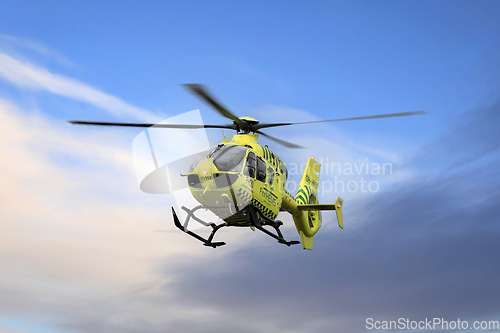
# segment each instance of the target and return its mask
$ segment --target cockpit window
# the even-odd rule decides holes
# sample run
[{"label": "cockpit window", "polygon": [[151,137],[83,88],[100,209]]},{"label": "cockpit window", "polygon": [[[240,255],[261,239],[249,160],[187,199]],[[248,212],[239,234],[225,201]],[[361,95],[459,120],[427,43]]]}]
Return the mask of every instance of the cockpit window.
[{"label": "cockpit window", "polygon": [[247,147],[226,145],[215,150],[212,154],[213,162],[219,171],[229,171],[240,172],[242,168],[247,149]]},{"label": "cockpit window", "polygon": [[255,167],[256,169],[255,155],[252,151],[248,153],[247,162],[243,171],[244,175],[248,176],[252,178],[255,178]]},{"label": "cockpit window", "polygon": [[273,184],[274,176],[274,169],[270,166],[269,165],[268,172],[269,177],[268,181],[269,185],[272,185]]},{"label": "cockpit window", "polygon": [[266,163],[259,157],[257,160],[257,180],[261,181],[261,182],[265,183],[266,177],[266,168],[267,170]]}]

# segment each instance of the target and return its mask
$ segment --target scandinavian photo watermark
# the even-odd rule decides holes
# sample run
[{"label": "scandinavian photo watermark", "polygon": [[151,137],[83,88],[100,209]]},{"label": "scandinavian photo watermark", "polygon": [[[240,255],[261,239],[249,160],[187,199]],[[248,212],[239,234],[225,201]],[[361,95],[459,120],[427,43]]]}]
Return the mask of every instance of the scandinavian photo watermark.
[{"label": "scandinavian photo watermark", "polygon": [[[318,191],[320,195],[339,192],[350,192],[375,193],[379,191],[380,187],[379,178],[387,176],[393,175],[393,167],[392,163],[387,163],[371,162],[367,157],[365,162],[345,163],[341,163],[337,162],[333,163],[326,161],[321,158],[316,160],[321,164],[320,179]],[[286,165],[288,172],[287,191],[294,193],[297,189],[301,179],[293,179],[293,176],[302,174],[307,163],[288,163]],[[344,180],[348,177],[358,177],[354,179]],[[367,181],[365,177],[369,178]]]},{"label": "scandinavian photo watermark", "polygon": [[432,330],[472,330],[470,329],[479,330],[500,330],[500,321],[475,321],[471,322],[464,320],[456,319],[458,320],[446,320],[443,318],[431,318],[433,319],[426,318],[423,320],[411,320],[408,318],[400,318],[396,320],[376,320],[372,318],[366,318],[366,329],[371,330]]}]

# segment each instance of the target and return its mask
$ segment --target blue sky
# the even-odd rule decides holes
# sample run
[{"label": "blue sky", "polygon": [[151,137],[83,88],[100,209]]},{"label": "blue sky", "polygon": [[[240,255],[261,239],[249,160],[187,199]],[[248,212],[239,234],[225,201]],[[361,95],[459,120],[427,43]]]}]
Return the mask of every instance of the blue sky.
[{"label": "blue sky", "polygon": [[[0,264],[5,272],[0,279],[0,328],[38,332],[128,332],[201,331],[363,332],[366,318],[420,320],[426,317],[474,320],[500,320],[500,303],[494,298],[500,273],[495,265],[498,248],[498,166],[500,5],[497,1],[276,1],[270,2],[189,1],[85,1],[5,1],[0,3],[0,39],[1,183]],[[213,252],[181,234],[152,232],[171,228],[168,212],[169,198],[141,193],[136,180],[131,147],[139,129],[75,127],[66,123],[68,119],[114,121],[159,121],[198,108],[206,124],[224,124],[228,122],[183,88],[182,83],[205,83],[223,104],[239,116],[252,116],[263,122],[304,121],[421,110],[429,112],[421,116],[269,129],[265,132],[306,146],[305,151],[287,150],[265,140],[287,163],[303,163],[309,155],[330,163],[391,163],[394,173],[364,178],[379,183],[376,193],[326,191],[321,202],[331,202],[340,194],[345,200],[344,230],[337,229],[334,215],[326,214],[313,251],[282,247],[262,235],[235,230],[223,234],[229,245]],[[322,182],[359,181],[362,175],[323,174]],[[208,132],[212,145],[222,138],[220,131]],[[291,239],[296,231],[291,226],[286,231]]]}]

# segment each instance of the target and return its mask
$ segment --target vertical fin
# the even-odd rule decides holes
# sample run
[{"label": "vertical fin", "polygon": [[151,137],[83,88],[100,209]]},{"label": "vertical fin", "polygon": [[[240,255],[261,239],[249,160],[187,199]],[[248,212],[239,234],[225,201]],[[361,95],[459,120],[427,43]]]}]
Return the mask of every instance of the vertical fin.
[{"label": "vertical fin", "polygon": [[314,242],[314,235],[310,237],[305,236],[303,232],[301,231],[299,231],[301,237],[301,241],[304,249],[312,250]]},{"label": "vertical fin", "polygon": [[335,209],[338,221],[339,227],[343,229],[343,223],[342,210],[343,200],[339,197],[338,197],[335,204]]}]

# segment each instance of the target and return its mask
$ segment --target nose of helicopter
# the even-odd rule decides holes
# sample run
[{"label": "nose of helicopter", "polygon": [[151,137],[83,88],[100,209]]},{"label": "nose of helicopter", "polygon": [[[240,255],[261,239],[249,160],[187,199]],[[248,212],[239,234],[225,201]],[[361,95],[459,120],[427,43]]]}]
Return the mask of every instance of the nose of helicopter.
[{"label": "nose of helicopter", "polygon": [[203,158],[194,169],[192,173],[188,175],[188,181],[190,186],[195,188],[202,189],[206,192],[207,188],[211,190],[226,188],[230,186],[236,182],[240,176],[238,172],[232,171],[220,171],[213,162],[212,158]]},{"label": "nose of helicopter", "polygon": [[216,170],[216,168],[211,158],[205,158],[199,162],[197,169],[198,172],[197,172],[201,182],[213,181],[213,176]]},{"label": "nose of helicopter", "polygon": [[[243,201],[237,188],[241,187],[240,174],[232,171],[219,171],[211,158],[203,158],[194,169],[192,173],[188,174],[188,180],[190,189],[193,196],[197,201],[207,208],[211,210],[222,218],[225,218],[232,215],[240,209],[247,205],[251,195],[246,195]],[[238,209],[234,206],[238,206]]]},{"label": "nose of helicopter", "polygon": [[214,175],[218,172],[211,158],[203,158],[194,169],[192,173],[188,175],[188,182],[190,187],[196,189],[203,189],[205,193],[209,189],[215,189],[216,185],[214,181]]}]

